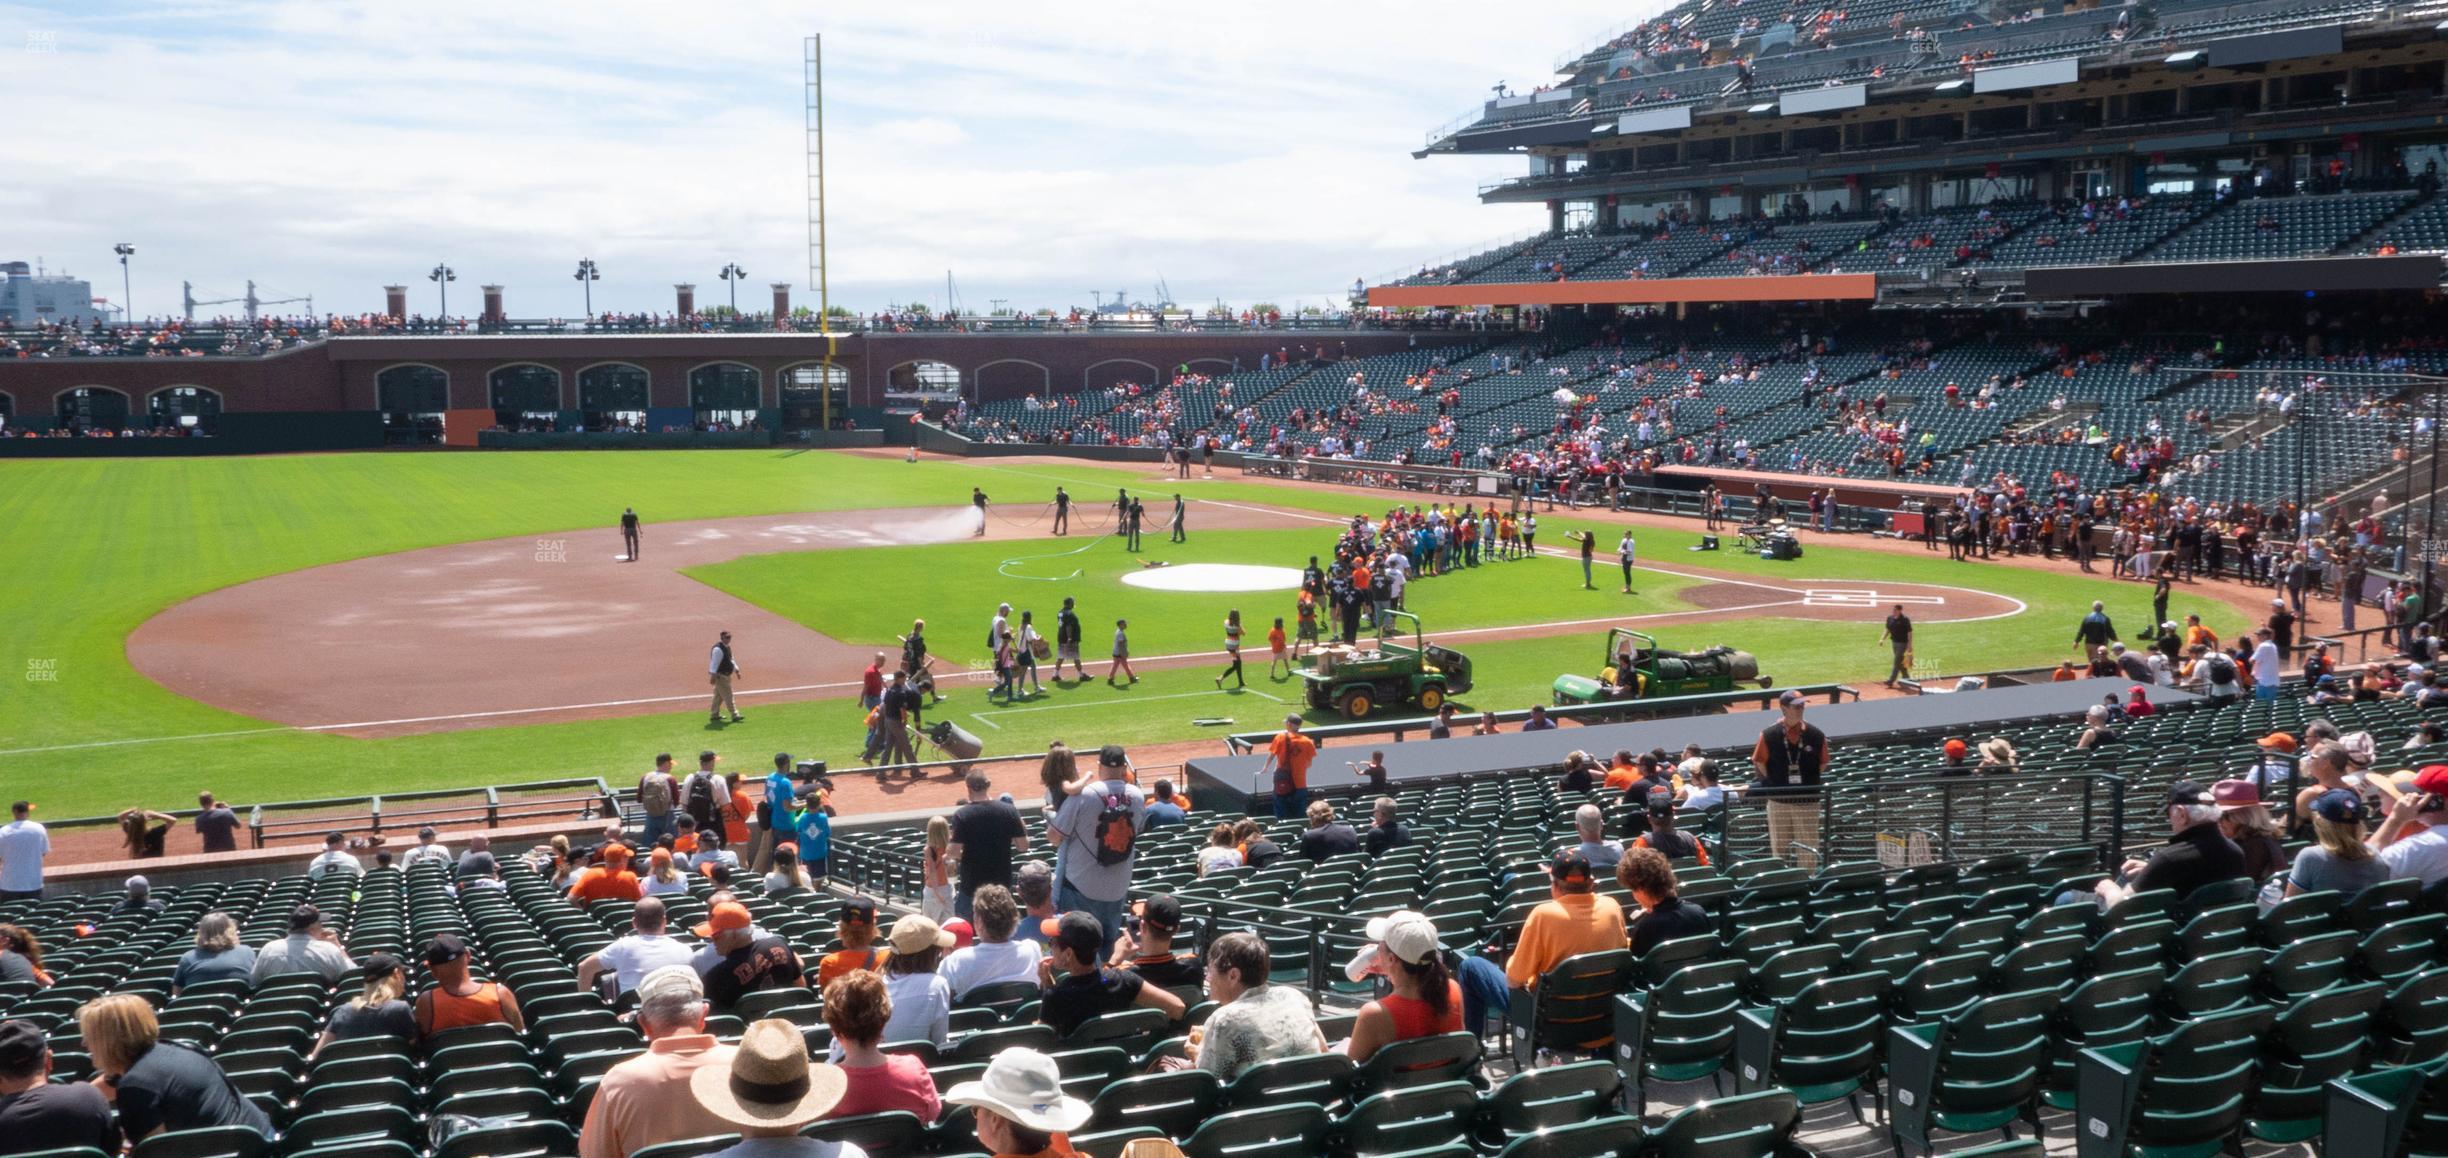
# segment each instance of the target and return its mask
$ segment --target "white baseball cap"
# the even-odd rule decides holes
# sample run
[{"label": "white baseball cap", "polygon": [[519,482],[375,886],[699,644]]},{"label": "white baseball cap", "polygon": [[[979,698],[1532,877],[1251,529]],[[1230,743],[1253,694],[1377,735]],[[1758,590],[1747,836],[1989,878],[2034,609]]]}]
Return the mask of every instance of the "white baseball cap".
[{"label": "white baseball cap", "polygon": [[1419,964],[1439,948],[1437,931],[1432,921],[1417,911],[1403,910],[1369,920],[1364,932],[1369,942],[1346,966],[1345,973],[1352,981],[1360,981],[1380,970],[1377,955],[1382,951],[1410,964]]}]

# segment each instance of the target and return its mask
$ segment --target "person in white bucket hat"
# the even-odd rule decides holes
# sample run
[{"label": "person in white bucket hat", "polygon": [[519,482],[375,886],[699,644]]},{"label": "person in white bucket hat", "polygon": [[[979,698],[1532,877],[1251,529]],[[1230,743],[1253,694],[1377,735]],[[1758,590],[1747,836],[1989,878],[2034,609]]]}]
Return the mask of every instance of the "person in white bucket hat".
[{"label": "person in white bucket hat", "polygon": [[947,1106],[969,1106],[975,1110],[976,1131],[981,1144],[997,1158],[1079,1158],[1064,1136],[1088,1123],[1093,1110],[1088,1102],[1064,1094],[1057,1062],[1043,1052],[1017,1046],[997,1053],[978,1080],[955,1084],[942,1099]]}]

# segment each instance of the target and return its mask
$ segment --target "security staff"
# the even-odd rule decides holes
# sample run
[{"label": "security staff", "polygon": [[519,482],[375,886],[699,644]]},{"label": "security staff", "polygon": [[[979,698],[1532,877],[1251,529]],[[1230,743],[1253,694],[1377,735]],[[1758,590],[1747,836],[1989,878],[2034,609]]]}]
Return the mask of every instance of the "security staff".
[{"label": "security staff", "polygon": [[730,721],[736,723],[744,718],[737,710],[733,695],[732,682],[743,673],[736,663],[731,633],[724,631],[719,634],[718,640],[711,650],[709,661],[709,681],[713,688],[709,723],[720,723],[724,712],[728,709]]}]

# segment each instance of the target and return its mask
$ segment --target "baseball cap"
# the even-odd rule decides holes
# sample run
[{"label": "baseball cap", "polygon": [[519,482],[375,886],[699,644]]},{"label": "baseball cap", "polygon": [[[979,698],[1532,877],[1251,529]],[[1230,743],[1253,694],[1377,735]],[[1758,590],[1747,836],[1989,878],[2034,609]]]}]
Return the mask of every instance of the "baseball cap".
[{"label": "baseball cap", "polygon": [[1782,706],[1799,706],[1807,703],[1807,697],[1797,690],[1787,689],[1778,698],[1778,703]]},{"label": "baseball cap", "polygon": [[2257,806],[2262,803],[2258,786],[2253,781],[2241,779],[2223,779],[2214,784],[2211,791],[2213,801],[2224,811]]},{"label": "baseball cap", "polygon": [[2147,697],[2147,691],[2145,687],[2140,685],[2134,685],[2129,688],[2129,694],[2136,697]]},{"label": "baseball cap", "polygon": [[955,938],[954,949],[966,948],[975,943],[975,933],[971,922],[956,917],[945,922],[942,927],[944,931]]},{"label": "baseball cap", "polygon": [[843,902],[838,911],[838,920],[843,923],[874,925],[877,918],[877,904],[873,899],[864,897],[852,897]]},{"label": "baseball cap", "polygon": [[1586,855],[1575,848],[1567,848],[1557,853],[1551,865],[1551,880],[1559,886],[1587,888],[1593,879],[1591,866]]},{"label": "baseball cap", "polygon": [[1139,915],[1145,923],[1152,924],[1167,930],[1177,930],[1182,926],[1183,916],[1179,900],[1171,894],[1154,894],[1137,905]]},{"label": "baseball cap", "polygon": [[1068,948],[1077,956],[1093,960],[1101,958],[1104,939],[1103,926],[1093,914],[1074,910],[1048,920],[1054,927],[1048,931],[1051,942],[1057,946]]},{"label": "baseball cap", "polygon": [[1127,758],[1124,747],[1118,745],[1105,745],[1099,751],[1099,766],[1110,768],[1120,768],[1126,766]]},{"label": "baseball cap", "polygon": [[1383,945],[1388,952],[1401,961],[1416,965],[1422,963],[1439,950],[1438,932],[1432,920],[1419,912],[1401,911],[1370,922],[1368,932],[1371,939]]},{"label": "baseball cap", "polygon": [[636,991],[642,1001],[677,992],[693,999],[703,998],[703,981],[694,969],[685,965],[667,965],[647,973],[640,981]]},{"label": "baseball cap", "polygon": [[2268,735],[2256,742],[2258,746],[2268,750],[2290,753],[2298,752],[2298,742],[2290,733],[2276,732]]},{"label": "baseball cap", "polygon": [[2335,823],[2358,824],[2363,822],[2365,813],[2363,801],[2359,795],[2348,789],[2333,789],[2315,798],[2311,805],[2312,812],[2317,816]]},{"label": "baseball cap", "polygon": [[608,862],[626,862],[632,857],[633,853],[627,846],[619,843],[612,843],[603,847],[602,852],[603,858]]},{"label": "baseball cap", "polygon": [[1959,738],[1950,738],[1944,742],[1943,749],[1944,755],[1950,759],[1961,759],[1969,753],[1969,746],[1965,741]]},{"label": "baseball cap", "polygon": [[1661,790],[1650,793],[1646,803],[1646,810],[1650,816],[1672,816],[1676,811],[1676,803],[1670,792]]},{"label": "baseball cap", "polygon": [[31,1020],[10,1020],[0,1023],[0,1072],[14,1073],[34,1069],[47,1046],[47,1039],[43,1030]]},{"label": "baseball cap", "polygon": [[692,933],[701,938],[710,938],[719,933],[749,928],[754,922],[747,908],[738,902],[725,902],[712,906],[707,920],[693,928]]},{"label": "baseball cap", "polygon": [[368,980],[387,976],[404,968],[404,963],[398,956],[385,952],[378,952],[369,955],[360,963],[361,977]]},{"label": "baseball cap", "polygon": [[1413,918],[1425,919],[1422,914],[1411,910],[1400,910],[1370,919],[1366,924],[1364,934],[1368,942],[1344,967],[1346,975],[1355,982],[1367,981],[1372,974],[1382,974],[1388,972],[1380,955],[1391,951],[1385,943],[1397,923]]},{"label": "baseball cap", "polygon": [[717,759],[717,753],[711,749],[701,750],[698,758],[700,762]]},{"label": "baseball cap", "polygon": [[2204,805],[2215,803],[2212,795],[2195,782],[2188,780],[2179,780],[2170,785],[2166,803],[2170,807],[2199,804]]},{"label": "baseball cap", "polygon": [[453,962],[465,958],[469,952],[465,942],[455,934],[444,933],[438,934],[426,943],[422,953],[423,958],[428,967]]},{"label": "baseball cap", "polygon": [[127,877],[123,885],[128,893],[142,893],[149,892],[149,879],[141,873]]},{"label": "baseball cap", "polygon": [[2437,795],[2448,795],[2448,765],[2433,764],[2425,766],[2418,770],[2413,780],[2413,786],[2417,791]]}]

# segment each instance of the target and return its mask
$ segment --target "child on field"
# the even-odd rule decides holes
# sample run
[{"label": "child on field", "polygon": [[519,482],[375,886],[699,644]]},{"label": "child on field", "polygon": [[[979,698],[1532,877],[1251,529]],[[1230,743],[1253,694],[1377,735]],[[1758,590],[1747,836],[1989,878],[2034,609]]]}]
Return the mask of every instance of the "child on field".
[{"label": "child on field", "polygon": [[1280,617],[1276,617],[1267,637],[1271,651],[1270,678],[1274,678],[1279,667],[1287,679],[1292,673],[1292,660],[1288,651],[1284,620]]}]

